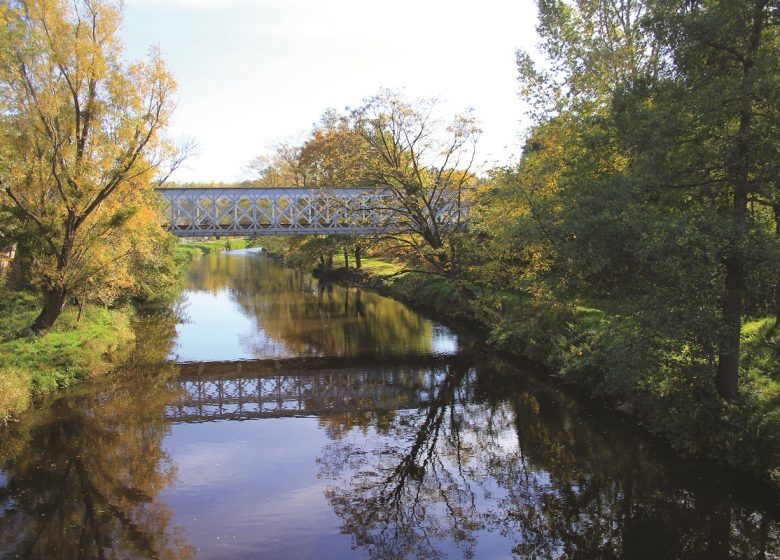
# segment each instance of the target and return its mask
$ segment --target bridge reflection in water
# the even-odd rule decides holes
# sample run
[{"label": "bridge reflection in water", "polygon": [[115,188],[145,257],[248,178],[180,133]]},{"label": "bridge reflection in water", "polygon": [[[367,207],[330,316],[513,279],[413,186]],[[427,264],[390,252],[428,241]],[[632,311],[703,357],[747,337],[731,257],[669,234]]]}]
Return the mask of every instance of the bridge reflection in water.
[{"label": "bridge reflection in water", "polygon": [[[195,422],[300,416],[314,416],[355,411],[368,412],[390,411],[423,407],[436,398],[443,382],[453,369],[468,368],[468,359],[463,356],[412,355],[395,360],[392,365],[377,365],[375,356],[344,358],[297,358],[282,360],[261,360],[237,362],[205,362],[180,365],[180,373],[175,383],[180,396],[166,407],[166,416],[174,422],[190,423]],[[469,389],[467,379],[462,389]]]}]

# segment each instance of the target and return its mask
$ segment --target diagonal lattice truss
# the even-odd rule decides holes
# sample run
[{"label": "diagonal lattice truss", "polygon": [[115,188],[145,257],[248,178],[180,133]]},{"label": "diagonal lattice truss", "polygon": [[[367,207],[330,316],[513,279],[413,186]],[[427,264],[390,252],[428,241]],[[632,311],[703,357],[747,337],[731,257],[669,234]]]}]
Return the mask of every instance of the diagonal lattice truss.
[{"label": "diagonal lattice truss", "polygon": [[198,237],[220,235],[290,235],[313,234],[378,234],[392,229],[392,213],[388,194],[382,190],[359,188],[324,189],[279,188],[161,188],[156,191],[161,200],[165,227],[179,237]]}]

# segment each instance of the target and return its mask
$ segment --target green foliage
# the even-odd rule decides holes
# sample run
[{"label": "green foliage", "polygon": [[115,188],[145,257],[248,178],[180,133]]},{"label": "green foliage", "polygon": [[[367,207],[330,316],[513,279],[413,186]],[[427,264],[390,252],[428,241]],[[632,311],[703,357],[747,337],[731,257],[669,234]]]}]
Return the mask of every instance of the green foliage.
[{"label": "green foliage", "polygon": [[390,262],[376,258],[366,257],[362,257],[362,269],[367,273],[377,276],[387,276],[399,273],[404,267],[403,263]]},{"label": "green foliage", "polygon": [[[495,171],[477,194],[463,280],[491,288],[493,294],[509,287],[530,297],[510,305],[492,295],[472,303],[499,346],[531,355],[550,366],[559,378],[632,414],[685,453],[710,456],[764,478],[780,469],[777,383],[780,366],[775,320],[763,317],[780,311],[780,201],[778,187],[780,80],[780,45],[775,3],[754,1],[680,3],[672,1],[539,0],[540,49],[549,63],[539,68],[526,53],[518,53],[518,72],[533,122],[518,165]],[[724,380],[739,380],[738,392],[730,391]]]},{"label": "green foliage", "polygon": [[133,270],[134,284],[132,296],[136,301],[151,302],[169,301],[177,295],[182,283],[182,263],[185,259],[179,252],[179,242],[172,234],[164,237],[155,252],[134,256]]}]

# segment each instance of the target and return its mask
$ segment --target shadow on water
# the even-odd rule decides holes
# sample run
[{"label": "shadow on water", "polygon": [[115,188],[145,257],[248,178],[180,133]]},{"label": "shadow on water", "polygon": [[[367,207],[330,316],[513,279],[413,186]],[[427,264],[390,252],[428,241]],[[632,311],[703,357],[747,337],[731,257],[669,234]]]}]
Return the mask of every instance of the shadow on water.
[{"label": "shadow on water", "polygon": [[[0,558],[160,558],[477,558],[776,559],[780,553],[779,509],[740,489],[731,477],[668,455],[635,431],[608,416],[591,414],[581,403],[499,359],[472,351],[436,352],[436,337],[446,337],[448,350],[469,346],[438,325],[366,293],[365,321],[378,323],[374,329],[351,322],[355,292],[335,287],[331,299],[308,279],[264,260],[259,272],[237,257],[222,256],[194,266],[192,291],[228,292],[238,311],[255,318],[250,325],[258,338],[266,335],[284,343],[285,354],[241,353],[241,361],[218,353],[199,363],[175,364],[168,356],[187,353],[176,317],[168,312],[151,313],[139,320],[136,352],[120,373],[66,391],[0,434]],[[295,318],[318,317],[319,327],[297,327]],[[345,329],[354,329],[356,344],[343,344]],[[380,326],[387,320],[387,332],[401,340],[394,348]]]}]

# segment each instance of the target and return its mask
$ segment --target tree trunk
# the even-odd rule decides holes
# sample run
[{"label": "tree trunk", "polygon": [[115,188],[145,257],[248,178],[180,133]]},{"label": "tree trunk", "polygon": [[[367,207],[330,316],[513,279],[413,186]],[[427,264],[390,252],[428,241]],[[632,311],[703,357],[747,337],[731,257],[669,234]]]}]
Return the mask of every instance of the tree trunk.
[{"label": "tree trunk", "polygon": [[721,334],[719,357],[716,381],[717,390],[721,397],[728,400],[735,400],[738,395],[738,376],[740,357],[740,345],[742,302],[742,260],[741,249],[732,246],[726,265],[725,291],[723,305],[723,330]]},{"label": "tree trunk", "polygon": [[66,290],[59,288],[52,290],[44,290],[44,305],[40,313],[31,326],[32,330],[37,333],[41,333],[49,330],[53,325],[62,312],[67,296]]},{"label": "tree trunk", "polygon": [[733,168],[734,188],[732,212],[734,230],[730,240],[726,262],[725,290],[723,304],[723,329],[721,335],[719,358],[716,385],[720,396],[728,400],[735,400],[738,396],[738,377],[740,357],[740,341],[744,283],[744,245],[747,228],[747,203],[750,190],[750,172],[753,148],[751,137],[752,130],[753,105],[755,97],[755,59],[760,46],[765,14],[766,0],[760,0],[754,3],[751,32],[746,52],[742,60],[742,77],[739,112],[739,128],[736,139],[735,164]]},{"label": "tree trunk", "polygon": [[347,247],[344,247],[343,249],[344,261],[345,269],[349,269],[349,253]]},{"label": "tree trunk", "polygon": [[[778,273],[776,277],[775,292],[775,324],[773,328],[775,330],[780,329],[780,273]],[[780,238],[780,204],[775,204],[773,208],[776,227],[776,237]]]},{"label": "tree trunk", "polygon": [[[49,330],[60,315],[64,307],[68,294],[68,287],[56,284],[57,288],[43,288],[44,304],[42,310],[31,326],[32,330],[37,333],[41,333]],[[62,274],[68,267],[76,231],[75,220],[75,216],[73,212],[69,211],[65,229],[65,233],[61,250],[57,258],[57,276],[61,277]]]},{"label": "tree trunk", "polygon": [[362,264],[361,260],[362,254],[362,248],[359,244],[355,246],[354,258],[355,256],[355,268],[357,269],[361,269]]}]

